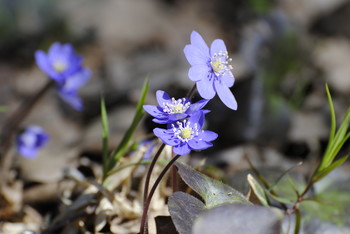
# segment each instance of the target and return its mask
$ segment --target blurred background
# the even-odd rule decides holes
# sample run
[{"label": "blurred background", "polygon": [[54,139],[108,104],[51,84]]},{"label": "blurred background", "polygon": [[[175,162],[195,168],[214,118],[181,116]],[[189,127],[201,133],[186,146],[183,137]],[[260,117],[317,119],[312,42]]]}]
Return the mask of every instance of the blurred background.
[{"label": "blurred background", "polygon": [[[193,153],[191,160],[206,157],[209,164],[221,168],[227,182],[239,171],[249,168],[243,156],[248,156],[257,167],[286,169],[305,159],[305,165],[298,169],[308,173],[322,153],[327,143],[330,119],[329,109],[325,89],[325,83],[329,84],[339,122],[350,103],[350,28],[347,24],[350,20],[350,1],[344,0],[136,0],[0,0],[0,105],[7,106],[7,111],[0,114],[0,123],[4,122],[18,106],[21,100],[32,95],[46,83],[47,79],[35,64],[34,52],[39,49],[46,51],[54,41],[73,44],[78,54],[84,55],[84,64],[93,71],[92,79],[80,91],[85,107],[84,112],[78,113],[61,100],[53,89],[39,103],[23,124],[40,125],[50,134],[52,140],[41,152],[38,158],[33,160],[18,157],[15,164],[21,178],[28,187],[39,184],[53,184],[59,180],[67,167],[75,167],[88,176],[95,176],[90,165],[100,161],[101,154],[100,95],[105,95],[110,122],[111,138],[111,150],[116,147],[131,121],[144,78],[149,77],[150,89],[147,104],[156,104],[155,91],[161,89],[178,98],[183,97],[194,84],[187,77],[189,66],[183,53],[184,46],[189,43],[190,34],[194,30],[200,33],[209,46],[214,39],[220,38],[224,40],[232,58],[233,72],[236,80],[232,90],[238,102],[238,111],[228,110],[216,96],[206,107],[213,112],[207,116],[207,128],[220,134],[211,150]],[[147,116],[136,134],[136,140],[142,140],[155,126]],[[23,195],[26,202],[38,202],[27,193]],[[348,144],[343,153],[349,153]]]}]

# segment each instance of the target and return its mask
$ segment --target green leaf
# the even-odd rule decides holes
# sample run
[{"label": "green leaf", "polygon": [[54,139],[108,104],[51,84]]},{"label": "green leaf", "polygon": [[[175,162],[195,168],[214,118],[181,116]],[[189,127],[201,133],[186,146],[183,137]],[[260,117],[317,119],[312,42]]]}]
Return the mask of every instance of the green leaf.
[{"label": "green leaf", "polygon": [[248,174],[247,179],[252,189],[262,205],[267,207],[269,206],[268,201],[266,195],[264,191],[264,189],[255,179],[251,174]]},{"label": "green leaf", "polygon": [[244,196],[244,195],[239,192],[231,187],[209,177],[180,162],[176,162],[175,164],[178,169],[179,174],[185,183],[201,196],[205,202],[207,208],[211,208],[220,205],[224,203],[236,203],[251,204]]},{"label": "green leaf", "polygon": [[192,228],[195,220],[200,213],[205,209],[204,203],[192,196],[186,193],[180,192],[175,192],[169,199],[168,204],[169,212],[172,218],[174,224],[177,230],[181,234],[187,234],[192,232]]},{"label": "green leaf", "polygon": [[136,112],[134,116],[133,120],[130,126],[123,137],[123,138],[115,152],[115,153],[109,163],[108,167],[108,171],[112,169],[118,162],[123,155],[127,152],[130,142],[138,125],[142,118],[145,112],[143,109],[143,105],[145,101],[148,91],[149,87],[149,83],[147,78],[143,85],[143,86],[139,100],[136,108]]},{"label": "green leaf", "polygon": [[105,178],[107,174],[108,167],[109,161],[109,137],[109,130],[108,117],[105,104],[104,98],[102,96],[101,101],[101,111],[102,131],[102,135],[103,153],[102,157],[103,165],[103,177]]},{"label": "green leaf", "polygon": [[331,114],[331,127],[329,137],[329,141],[332,141],[334,137],[336,129],[336,118],[333,103],[331,95],[329,89],[328,84],[326,84],[325,87],[326,87],[326,91],[329,105]]},{"label": "green leaf", "polygon": [[349,155],[348,155],[339,159],[333,163],[332,164],[321,171],[317,172],[313,177],[313,181],[316,182],[322,179],[323,178],[336,168],[341,165],[348,159]]}]

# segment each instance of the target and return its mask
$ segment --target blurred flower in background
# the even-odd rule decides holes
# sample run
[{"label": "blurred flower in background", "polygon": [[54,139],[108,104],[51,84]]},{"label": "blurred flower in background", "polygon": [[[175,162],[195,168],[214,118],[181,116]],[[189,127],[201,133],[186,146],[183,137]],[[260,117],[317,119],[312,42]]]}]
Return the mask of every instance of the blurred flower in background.
[{"label": "blurred flower in background", "polygon": [[58,90],[60,96],[64,101],[72,106],[75,110],[81,111],[83,108],[82,100],[78,97],[78,89],[82,87],[91,77],[91,73],[89,69],[83,67],[82,61],[83,61],[82,57],[75,54],[73,47],[69,44],[61,44],[56,41],[50,48],[47,54],[45,52],[40,50],[36,51],[35,56],[36,62],[40,69],[48,75],[50,79],[54,80],[57,84]]},{"label": "blurred flower in background", "polygon": [[47,134],[41,127],[37,126],[28,126],[24,131],[24,132],[19,135],[17,139],[17,149],[18,153],[24,157],[31,158],[32,158],[36,157],[39,149],[45,146],[49,139],[49,137]]}]

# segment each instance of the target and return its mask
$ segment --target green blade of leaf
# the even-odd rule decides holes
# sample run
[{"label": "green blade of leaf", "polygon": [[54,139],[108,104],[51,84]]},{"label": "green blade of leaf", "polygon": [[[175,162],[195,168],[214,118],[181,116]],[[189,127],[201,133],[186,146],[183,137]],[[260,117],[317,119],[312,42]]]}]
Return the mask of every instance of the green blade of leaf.
[{"label": "green blade of leaf", "polygon": [[334,137],[336,129],[336,118],[333,103],[331,95],[329,89],[328,84],[325,85],[326,89],[326,90],[328,101],[331,114],[331,127],[329,137],[329,141],[332,141]]},{"label": "green blade of leaf", "polygon": [[119,145],[108,166],[108,170],[112,169],[120,159],[126,152],[129,146],[131,138],[133,137],[135,131],[145,112],[143,108],[143,105],[145,101],[148,91],[149,87],[149,83],[147,78],[143,85],[143,86],[139,100],[137,105],[135,114],[132,122],[130,126],[123,137],[122,140]]},{"label": "green blade of leaf", "polygon": [[109,152],[109,130],[108,117],[106,109],[105,102],[103,97],[101,97],[101,113],[102,131],[102,135],[103,153],[102,157],[103,165],[103,177],[106,177],[108,168],[109,160],[108,156]]},{"label": "green blade of leaf", "polygon": [[255,179],[251,174],[248,174],[247,179],[252,189],[262,205],[268,207],[269,207],[269,205],[265,192],[263,188]]},{"label": "green blade of leaf", "polygon": [[316,173],[312,178],[315,183],[323,178],[336,168],[341,165],[348,159],[349,155],[347,155],[339,159],[333,163],[332,164],[321,171]]},{"label": "green blade of leaf", "polygon": [[347,138],[349,133],[347,133],[349,127],[350,113],[350,107],[347,111],[345,116],[339,128],[334,137],[329,143],[328,142],[327,148],[321,163],[317,170],[318,172],[321,171],[327,167],[331,164],[345,142],[346,140],[343,139]]}]

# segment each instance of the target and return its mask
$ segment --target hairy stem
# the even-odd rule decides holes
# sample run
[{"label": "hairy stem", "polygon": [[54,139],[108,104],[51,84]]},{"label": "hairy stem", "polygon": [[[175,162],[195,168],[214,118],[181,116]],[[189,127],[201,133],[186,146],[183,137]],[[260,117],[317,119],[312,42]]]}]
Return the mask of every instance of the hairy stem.
[{"label": "hairy stem", "polygon": [[143,200],[144,204],[145,204],[148,194],[149,185],[152,172],[155,165],[159,157],[165,146],[165,145],[163,142],[162,144],[158,150],[151,163],[148,170],[145,181],[144,192]]},{"label": "hairy stem", "polygon": [[146,222],[148,210],[150,205],[151,200],[156,189],[159,184],[166,173],[169,169],[176,161],[181,155],[176,155],[176,156],[172,158],[172,159],[165,167],[162,171],[152,187],[146,201],[144,205],[143,215],[142,216],[140,228],[140,234],[147,234]]}]

